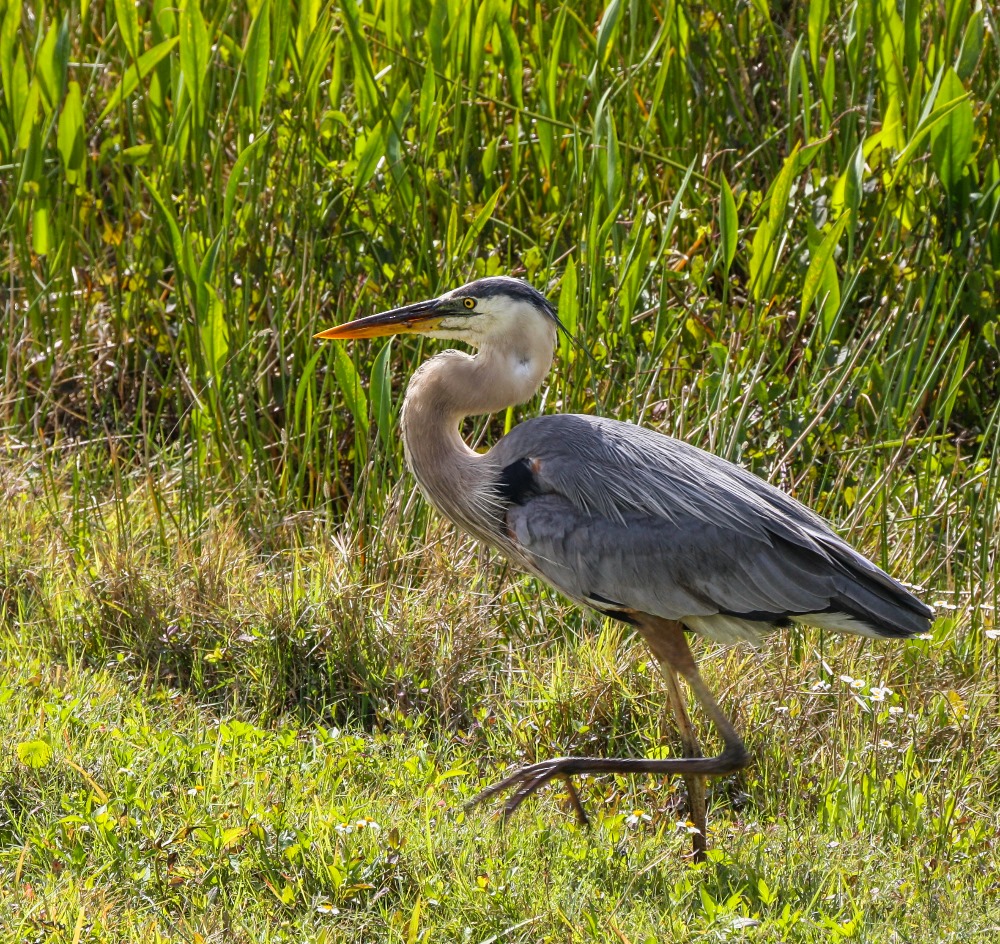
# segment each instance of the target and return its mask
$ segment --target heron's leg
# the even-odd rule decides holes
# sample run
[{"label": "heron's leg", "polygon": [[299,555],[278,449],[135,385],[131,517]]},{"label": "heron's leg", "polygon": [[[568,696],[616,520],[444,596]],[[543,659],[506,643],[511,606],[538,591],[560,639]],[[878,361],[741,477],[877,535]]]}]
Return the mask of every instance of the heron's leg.
[{"label": "heron's leg", "polygon": [[[699,757],[703,755],[694,727],[686,708],[684,696],[679,683],[678,674],[668,662],[658,660],[658,666],[666,684],[668,698],[681,738],[686,757]],[[707,845],[707,780],[704,775],[691,774],[684,777],[688,798],[690,821],[696,830],[692,836],[692,848],[694,861],[704,861]]]},{"label": "heron's leg", "polygon": [[750,758],[742,739],[729,719],[721,709],[699,671],[686,639],[683,626],[680,622],[645,616],[642,621],[637,621],[637,627],[659,662],[665,663],[682,676],[722,737],[725,746],[721,756],[737,755],[743,760],[734,770],[748,765]]},{"label": "heron's leg", "polygon": [[566,778],[576,774],[620,773],[624,774],[649,773],[657,775],[678,774],[685,777],[693,775],[726,775],[747,766],[751,760],[743,741],[719,706],[698,671],[680,623],[636,614],[636,624],[658,659],[664,661],[681,674],[723,738],[724,750],[715,757],[691,757],[662,759],[563,757],[541,762],[524,767],[482,791],[466,806],[472,806],[507,789],[514,790],[504,806],[505,817],[512,815],[525,799],[555,777]]}]

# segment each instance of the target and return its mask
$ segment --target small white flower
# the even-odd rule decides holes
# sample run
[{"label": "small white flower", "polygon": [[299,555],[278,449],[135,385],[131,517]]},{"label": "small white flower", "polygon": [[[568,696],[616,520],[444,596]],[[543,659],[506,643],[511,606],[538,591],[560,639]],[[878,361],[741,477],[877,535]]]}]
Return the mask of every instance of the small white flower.
[{"label": "small white flower", "polygon": [[830,683],[824,680],[817,680],[811,687],[811,691],[818,692],[828,692],[831,688]]},{"label": "small white flower", "polygon": [[904,710],[901,706],[889,706],[888,711],[889,715],[893,716],[897,716],[903,714]]},{"label": "small white flower", "polygon": [[890,688],[883,686],[877,686],[871,689],[870,695],[872,700],[878,702],[885,700],[885,698],[894,694]]}]

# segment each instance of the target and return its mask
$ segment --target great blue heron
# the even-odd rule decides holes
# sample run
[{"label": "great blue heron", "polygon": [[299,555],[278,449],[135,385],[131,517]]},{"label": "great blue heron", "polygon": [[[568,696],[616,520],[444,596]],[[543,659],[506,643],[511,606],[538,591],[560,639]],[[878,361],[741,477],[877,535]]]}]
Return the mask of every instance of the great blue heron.
[{"label": "great blue heron", "polygon": [[[421,365],[409,382],[402,412],[402,433],[407,463],[428,501],[453,523],[580,604],[635,627],[660,663],[688,757],[670,759],[562,757],[525,766],[482,792],[474,802],[510,789],[504,812],[510,816],[526,798],[555,777],[565,780],[578,819],[587,819],[570,777],[581,773],[681,774],[687,781],[697,856],[705,847],[705,775],[724,775],[748,765],[750,758],[743,741],[700,676],[685,637],[685,629],[725,643],[760,640],[763,633],[796,621],[827,629],[876,637],[906,638],[929,630],[932,611],[890,576],[845,543],[812,511],[742,468],[681,441],[635,425],[589,415],[542,415],[516,426],[484,454],[465,444],[458,427],[465,416],[495,413],[530,399],[550,369],[559,321],[548,299],[525,283],[507,276],[478,279],[433,299],[365,317],[317,334],[316,338],[347,339],[405,333],[464,341],[477,350],[475,356],[449,349]],[[703,757],[681,697],[677,674],[683,677],[723,738],[724,748],[716,757]]]}]

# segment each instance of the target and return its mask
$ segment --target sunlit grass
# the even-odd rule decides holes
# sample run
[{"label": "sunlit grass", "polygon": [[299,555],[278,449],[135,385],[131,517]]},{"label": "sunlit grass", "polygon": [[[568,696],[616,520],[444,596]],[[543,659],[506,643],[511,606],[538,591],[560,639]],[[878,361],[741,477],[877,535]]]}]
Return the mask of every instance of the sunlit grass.
[{"label": "sunlit grass", "polygon": [[[616,926],[639,941],[668,925],[681,940],[747,923],[803,941],[911,930],[944,913],[962,941],[992,913],[966,910],[995,891],[998,761],[996,642],[978,639],[983,662],[969,661],[969,604],[947,612],[934,639],[900,646],[799,634],[761,653],[700,647],[704,672],[747,737],[757,763],[747,773],[711,787],[713,859],[695,870],[688,863],[682,786],[646,777],[587,779],[582,792],[596,826],[581,832],[558,789],[529,804],[505,831],[487,808],[464,814],[461,805],[508,764],[570,751],[641,753],[676,747],[655,674],[640,643],[619,626],[586,621],[528,579],[500,576],[465,542],[436,527],[424,549],[387,558],[307,519],[287,523],[281,552],[247,541],[225,511],[196,548],[160,536],[154,504],[138,490],[117,506],[90,492],[89,553],[81,559],[58,532],[66,510],[15,498],[5,512],[5,586],[9,628],[3,644],[3,872],[14,934],[71,933],[79,920],[97,937],[232,935],[245,940],[282,933],[402,935],[417,913],[417,927],[448,935],[500,933],[528,920],[535,936],[573,932],[598,941]],[[40,741],[52,752],[37,769],[17,757],[14,747]],[[101,524],[99,507],[118,507],[117,520]],[[536,897],[539,868],[548,887],[544,904]]]}]

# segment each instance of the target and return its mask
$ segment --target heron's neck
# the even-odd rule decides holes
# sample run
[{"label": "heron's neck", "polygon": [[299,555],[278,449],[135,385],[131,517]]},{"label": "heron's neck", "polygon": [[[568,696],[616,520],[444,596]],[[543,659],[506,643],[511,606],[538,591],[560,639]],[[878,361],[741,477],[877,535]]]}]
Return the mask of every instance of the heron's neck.
[{"label": "heron's neck", "polygon": [[546,345],[537,345],[534,350],[512,348],[502,351],[484,347],[474,356],[456,351],[444,351],[421,366],[409,382],[402,414],[402,430],[407,463],[429,501],[443,514],[464,529],[489,540],[483,532],[484,504],[494,502],[492,466],[489,455],[476,453],[465,443],[460,432],[461,421],[468,416],[494,413],[525,401],[535,393],[550,368],[552,356],[552,342]]}]

